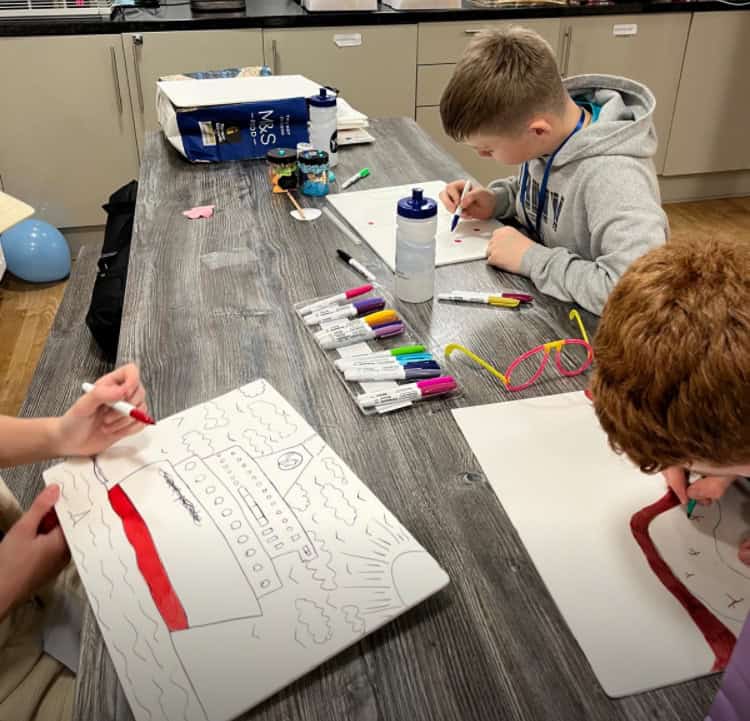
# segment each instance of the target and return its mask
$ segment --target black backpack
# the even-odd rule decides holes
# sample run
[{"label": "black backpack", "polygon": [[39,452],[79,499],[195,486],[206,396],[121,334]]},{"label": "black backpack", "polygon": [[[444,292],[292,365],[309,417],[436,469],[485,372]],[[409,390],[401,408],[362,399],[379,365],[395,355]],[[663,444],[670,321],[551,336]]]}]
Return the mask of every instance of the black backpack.
[{"label": "black backpack", "polygon": [[90,307],[86,317],[86,322],[96,342],[109,362],[114,363],[116,358],[122,314],[138,185],[137,181],[133,180],[113,193],[108,202],[103,208],[107,214],[107,219],[102,252],[98,262],[99,273],[94,285]]}]

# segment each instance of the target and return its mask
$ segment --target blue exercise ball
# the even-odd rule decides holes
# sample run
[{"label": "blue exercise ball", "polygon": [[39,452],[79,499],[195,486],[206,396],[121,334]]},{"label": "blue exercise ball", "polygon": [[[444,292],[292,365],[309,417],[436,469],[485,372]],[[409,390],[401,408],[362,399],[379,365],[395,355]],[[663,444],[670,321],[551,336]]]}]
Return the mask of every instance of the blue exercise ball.
[{"label": "blue exercise ball", "polygon": [[25,281],[37,283],[57,281],[67,277],[71,269],[71,259],[69,247],[66,240],[59,230],[44,221],[32,218],[19,223],[0,234],[0,240],[8,269],[12,274]]}]

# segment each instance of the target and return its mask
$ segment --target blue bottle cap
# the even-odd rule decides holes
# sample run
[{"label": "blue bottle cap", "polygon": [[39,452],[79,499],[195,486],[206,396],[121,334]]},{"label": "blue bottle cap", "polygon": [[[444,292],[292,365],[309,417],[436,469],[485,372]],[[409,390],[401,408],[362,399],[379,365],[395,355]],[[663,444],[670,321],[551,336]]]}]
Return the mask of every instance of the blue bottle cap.
[{"label": "blue bottle cap", "polygon": [[413,188],[411,197],[403,198],[398,201],[397,208],[397,214],[402,217],[406,218],[419,220],[431,218],[437,215],[437,204],[435,200],[428,197],[423,197],[423,188]]},{"label": "blue bottle cap", "polygon": [[321,88],[318,95],[315,95],[308,98],[309,104],[316,107],[332,107],[336,105],[336,94],[328,94],[328,93],[326,88]]}]

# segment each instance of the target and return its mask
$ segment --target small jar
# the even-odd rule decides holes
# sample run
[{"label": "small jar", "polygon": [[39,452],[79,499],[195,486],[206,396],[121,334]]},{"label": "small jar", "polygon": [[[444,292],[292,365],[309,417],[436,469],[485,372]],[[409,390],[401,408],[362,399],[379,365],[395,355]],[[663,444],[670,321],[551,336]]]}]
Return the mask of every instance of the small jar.
[{"label": "small jar", "polygon": [[274,193],[280,193],[297,188],[298,183],[297,166],[297,155],[294,149],[277,148],[268,151],[266,155],[268,167],[269,180]]},{"label": "small jar", "polygon": [[319,150],[308,150],[301,153],[298,164],[299,169],[301,189],[303,194],[311,196],[325,196],[329,191],[329,156],[327,152]]}]

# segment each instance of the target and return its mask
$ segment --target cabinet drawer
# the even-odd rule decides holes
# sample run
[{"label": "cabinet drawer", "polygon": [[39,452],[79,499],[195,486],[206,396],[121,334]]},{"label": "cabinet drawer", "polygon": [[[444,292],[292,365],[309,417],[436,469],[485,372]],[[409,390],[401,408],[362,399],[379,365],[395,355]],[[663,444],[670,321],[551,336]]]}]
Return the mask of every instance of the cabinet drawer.
[{"label": "cabinet drawer", "polygon": [[434,106],[439,105],[441,96],[444,89],[449,81],[456,64],[442,64],[440,65],[426,65],[418,67],[417,82],[417,106]]},{"label": "cabinet drawer", "polygon": [[445,23],[423,23],[419,25],[418,64],[456,63],[464,48],[473,36],[483,29],[489,29],[519,25],[538,32],[552,47],[553,51],[557,54],[559,41],[560,22],[557,18],[518,23],[513,21],[488,21]]},{"label": "cabinet drawer", "polygon": [[263,35],[266,61],[276,74],[302,74],[319,83],[336,87],[354,108],[372,117],[414,116],[415,102],[417,25],[397,25],[380,27],[360,26],[264,30]]}]

